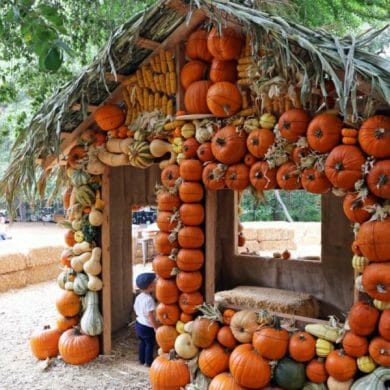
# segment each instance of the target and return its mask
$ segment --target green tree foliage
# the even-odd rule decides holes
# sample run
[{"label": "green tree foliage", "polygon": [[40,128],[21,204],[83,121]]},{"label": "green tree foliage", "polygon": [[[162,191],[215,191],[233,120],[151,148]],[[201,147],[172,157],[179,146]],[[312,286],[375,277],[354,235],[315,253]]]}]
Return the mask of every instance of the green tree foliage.
[{"label": "green tree foliage", "polygon": [[[251,191],[245,191],[241,198],[240,205],[241,211],[240,222],[257,221],[285,221],[287,220],[280,204],[276,199],[274,191],[266,191],[264,194],[265,198],[265,202],[259,202],[253,195]],[[293,220],[298,222],[317,222],[321,221],[321,196],[309,193],[303,190],[291,191],[286,191],[280,190],[281,199],[286,206]]]}]

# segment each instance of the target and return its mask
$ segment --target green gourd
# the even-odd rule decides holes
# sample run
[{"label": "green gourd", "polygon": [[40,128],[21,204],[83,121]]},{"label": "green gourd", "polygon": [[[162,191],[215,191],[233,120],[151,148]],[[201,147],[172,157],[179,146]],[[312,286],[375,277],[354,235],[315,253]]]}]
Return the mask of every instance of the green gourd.
[{"label": "green gourd", "polygon": [[388,388],[385,384],[385,382],[390,380],[390,368],[383,367],[379,367],[370,374],[363,377],[359,379],[352,385],[351,390],[385,390]]},{"label": "green gourd", "polygon": [[278,362],[275,368],[274,375],[277,385],[287,390],[299,390],[303,388],[306,379],[305,374],[305,366],[303,363],[299,363],[289,358],[284,358]]},{"label": "green gourd", "polygon": [[92,291],[88,291],[84,299],[85,310],[80,321],[80,327],[84,333],[91,336],[95,336],[101,334],[103,330],[103,319],[98,306],[99,302],[98,293]]},{"label": "green gourd", "polygon": [[76,277],[73,283],[73,291],[78,295],[85,295],[88,291],[88,276],[85,274],[81,272],[79,272]]}]

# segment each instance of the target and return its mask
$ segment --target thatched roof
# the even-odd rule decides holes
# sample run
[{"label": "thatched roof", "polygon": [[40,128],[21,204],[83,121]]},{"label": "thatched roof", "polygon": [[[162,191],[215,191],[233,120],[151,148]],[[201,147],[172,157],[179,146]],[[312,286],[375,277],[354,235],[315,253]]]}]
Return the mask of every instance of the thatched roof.
[{"label": "thatched roof", "polygon": [[92,124],[91,106],[97,106],[113,98],[112,92],[118,102],[118,92],[123,76],[132,74],[143,61],[150,56],[160,43],[164,44],[175,31],[180,31],[180,39],[185,38],[187,32],[194,29],[206,16],[220,25],[229,20],[237,22],[246,30],[256,36],[260,45],[264,38],[273,40],[275,53],[278,64],[287,73],[292,66],[302,74],[302,97],[310,95],[313,79],[319,87],[324,87],[324,75],[333,80],[340,103],[340,109],[345,114],[352,99],[352,109],[357,114],[355,107],[358,80],[366,82],[366,93],[390,106],[390,62],[369,52],[365,49],[381,31],[375,32],[371,31],[355,38],[349,37],[339,39],[324,31],[315,31],[268,14],[254,8],[255,1],[241,0],[230,1],[222,0],[161,0],[157,4],[133,17],[115,30],[94,61],[73,80],[65,85],[43,105],[33,118],[27,131],[17,140],[9,167],[4,176],[1,187],[11,199],[15,191],[22,189],[28,192],[37,189],[37,173],[39,169],[37,162],[60,154],[61,132],[71,133],[83,123]]}]

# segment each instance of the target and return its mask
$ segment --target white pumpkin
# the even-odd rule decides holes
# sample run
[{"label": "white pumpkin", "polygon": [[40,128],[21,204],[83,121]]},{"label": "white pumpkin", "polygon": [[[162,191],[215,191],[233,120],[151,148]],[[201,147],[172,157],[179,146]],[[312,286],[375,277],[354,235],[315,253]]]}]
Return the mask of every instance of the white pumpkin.
[{"label": "white pumpkin", "polygon": [[176,352],[181,358],[186,359],[191,359],[196,356],[199,350],[198,347],[197,347],[193,344],[191,335],[188,333],[183,333],[178,336],[175,341],[174,347]]}]

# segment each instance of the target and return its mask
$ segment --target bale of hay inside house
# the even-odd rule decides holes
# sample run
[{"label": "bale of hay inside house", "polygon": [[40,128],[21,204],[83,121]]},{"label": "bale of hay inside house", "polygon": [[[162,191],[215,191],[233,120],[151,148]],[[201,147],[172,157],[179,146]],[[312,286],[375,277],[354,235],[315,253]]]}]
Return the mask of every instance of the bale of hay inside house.
[{"label": "bale of hay inside house", "polygon": [[215,302],[223,306],[236,306],[247,309],[253,309],[257,310],[264,309],[270,311],[303,316],[313,318],[318,318],[319,314],[319,305],[317,300],[309,294],[300,292],[270,288],[251,286],[238,286],[230,290],[220,291],[215,294]]}]

